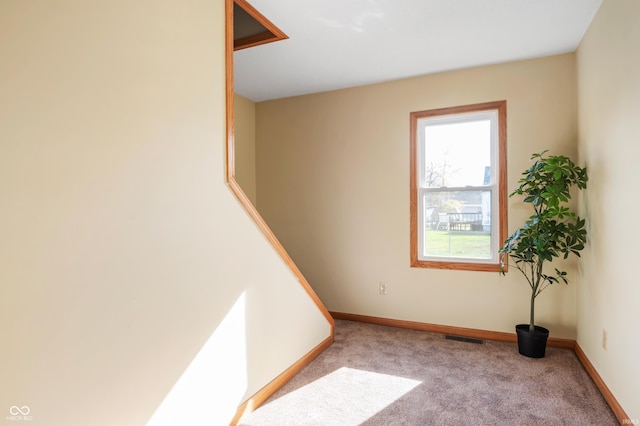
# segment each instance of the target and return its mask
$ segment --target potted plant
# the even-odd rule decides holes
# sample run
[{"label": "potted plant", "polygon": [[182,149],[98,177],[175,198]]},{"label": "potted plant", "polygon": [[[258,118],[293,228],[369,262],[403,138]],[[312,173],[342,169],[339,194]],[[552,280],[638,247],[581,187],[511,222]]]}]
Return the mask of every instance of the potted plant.
[{"label": "potted plant", "polygon": [[523,202],[531,206],[533,213],[505,242],[500,250],[501,258],[501,273],[504,275],[506,269],[505,264],[511,258],[509,264],[519,270],[526,279],[531,289],[529,324],[516,325],[519,353],[526,356],[537,358],[544,357],[549,331],[543,327],[535,325],[535,298],[548,286],[561,281],[567,284],[567,273],[556,268],[554,272],[548,272],[547,268],[555,258],[562,257],[566,259],[571,253],[579,257],[586,240],[585,220],[576,215],[567,205],[571,199],[571,188],[576,187],[582,189],[586,188],[588,178],[586,169],[578,166],[565,155],[547,156],[545,152],[532,154],[533,165],[523,172],[518,187],[510,196],[518,195],[523,197]]}]

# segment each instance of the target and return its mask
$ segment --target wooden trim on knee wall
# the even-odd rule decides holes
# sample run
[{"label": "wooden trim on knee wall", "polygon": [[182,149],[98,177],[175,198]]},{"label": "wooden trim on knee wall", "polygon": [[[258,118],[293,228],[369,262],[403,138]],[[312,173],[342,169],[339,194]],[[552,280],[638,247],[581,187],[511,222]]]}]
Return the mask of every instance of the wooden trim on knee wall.
[{"label": "wooden trim on knee wall", "polygon": [[[393,327],[409,329],[428,332],[445,334],[504,342],[517,343],[517,337],[515,333],[509,333],[442,325],[385,318],[337,312],[330,312],[334,319],[360,322]],[[548,346],[552,347],[572,350],[589,375],[616,417],[621,424],[633,424],[628,416],[613,395],[576,341],[572,339],[549,338],[547,342]]]},{"label": "wooden trim on knee wall", "polygon": [[333,334],[326,339],[309,352],[302,358],[269,383],[246,401],[238,407],[236,414],[230,424],[230,426],[235,426],[241,419],[244,414],[252,412],[265,402],[269,397],[286,384],[286,383],[311,362],[334,342]]}]

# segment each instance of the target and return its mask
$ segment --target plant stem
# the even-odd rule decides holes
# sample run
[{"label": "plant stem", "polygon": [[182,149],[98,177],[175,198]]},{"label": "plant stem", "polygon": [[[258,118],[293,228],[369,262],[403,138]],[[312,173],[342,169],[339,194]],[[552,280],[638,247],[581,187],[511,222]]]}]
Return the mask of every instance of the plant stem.
[{"label": "plant stem", "polygon": [[533,333],[534,331],[535,333],[534,318],[534,314],[535,298],[536,296],[535,291],[532,291],[531,300],[530,313],[530,317],[529,332]]}]

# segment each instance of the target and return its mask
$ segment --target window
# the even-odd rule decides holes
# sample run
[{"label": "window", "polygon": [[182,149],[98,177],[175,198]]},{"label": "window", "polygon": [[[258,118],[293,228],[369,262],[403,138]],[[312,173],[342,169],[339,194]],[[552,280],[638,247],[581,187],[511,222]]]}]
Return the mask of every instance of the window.
[{"label": "window", "polygon": [[484,271],[496,271],[500,269],[498,251],[506,236],[506,100],[486,103],[410,113],[411,145],[411,266]]}]

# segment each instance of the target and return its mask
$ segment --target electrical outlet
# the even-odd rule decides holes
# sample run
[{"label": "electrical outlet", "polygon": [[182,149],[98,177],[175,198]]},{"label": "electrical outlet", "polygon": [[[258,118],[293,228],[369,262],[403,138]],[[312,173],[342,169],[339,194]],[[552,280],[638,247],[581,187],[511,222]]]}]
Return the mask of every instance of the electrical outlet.
[{"label": "electrical outlet", "polygon": [[379,285],[379,294],[382,295],[386,295],[387,293],[387,284],[384,282],[380,282]]},{"label": "electrical outlet", "polygon": [[602,346],[604,350],[607,350],[607,343],[608,335],[606,330],[604,329],[603,328],[602,335]]}]

